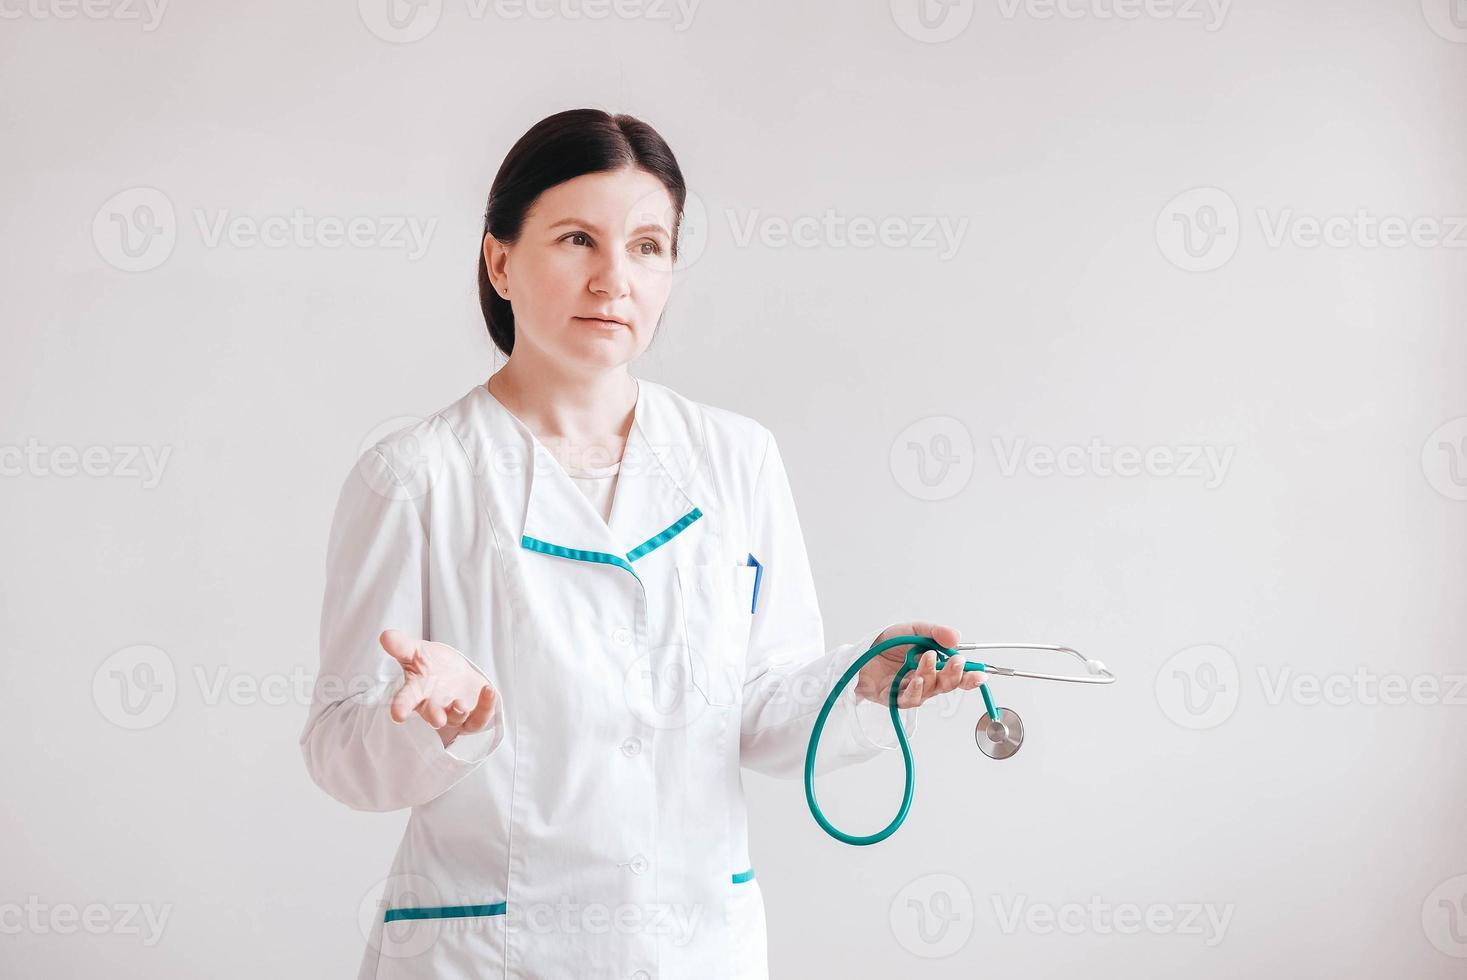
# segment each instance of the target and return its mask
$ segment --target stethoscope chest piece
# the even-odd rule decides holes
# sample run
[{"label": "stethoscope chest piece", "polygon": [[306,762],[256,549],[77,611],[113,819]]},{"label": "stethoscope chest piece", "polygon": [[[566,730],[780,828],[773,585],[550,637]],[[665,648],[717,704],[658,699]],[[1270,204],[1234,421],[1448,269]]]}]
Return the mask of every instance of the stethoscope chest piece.
[{"label": "stethoscope chest piece", "polygon": [[[843,843],[860,846],[885,841],[905,820],[913,797],[915,777],[910,746],[898,713],[901,682],[913,671],[919,669],[921,659],[929,650],[936,653],[935,669],[941,671],[950,658],[961,657],[964,651],[993,650],[1025,650],[1070,656],[1083,665],[1085,673],[1049,673],[963,660],[963,672],[982,671],[984,683],[979,684],[985,709],[975,728],[975,740],[981,752],[992,759],[1007,759],[1018,753],[1024,739],[1024,723],[1012,709],[996,707],[988,687],[987,678],[1022,678],[1095,685],[1113,684],[1115,677],[1100,661],[1087,658],[1071,647],[1028,643],[961,643],[948,649],[929,636],[904,634],[877,641],[863,655],[850,664],[828,694],[813,724],[805,756],[804,783],[806,799],[812,816],[825,832]],[[867,835],[851,835],[836,828],[819,809],[814,790],[816,754],[822,731],[847,685],[853,681],[869,661],[894,647],[907,647],[901,666],[892,674],[887,694],[887,705],[902,756],[904,775],[902,801],[895,817],[884,829]]]},{"label": "stethoscope chest piece", "polygon": [[990,758],[1002,760],[1010,757],[1017,753],[1023,743],[1024,729],[1022,720],[1016,712],[1009,708],[998,708],[998,721],[985,712],[980,718],[975,729],[975,740],[980,750]]}]

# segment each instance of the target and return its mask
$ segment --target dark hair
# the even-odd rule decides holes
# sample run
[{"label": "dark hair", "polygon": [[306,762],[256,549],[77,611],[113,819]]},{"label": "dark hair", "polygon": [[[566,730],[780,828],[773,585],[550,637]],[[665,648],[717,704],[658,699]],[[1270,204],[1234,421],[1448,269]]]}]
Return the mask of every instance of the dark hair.
[{"label": "dark hair", "polygon": [[[483,232],[508,245],[518,239],[528,210],[543,191],[581,175],[636,166],[661,179],[674,203],[677,225],[681,220],[687,194],[683,176],[671,149],[653,127],[632,116],[587,108],[563,111],[544,118],[528,130],[508,152],[493,181],[486,206]],[[507,357],[512,351],[516,334],[511,303],[498,294],[488,276],[481,235],[478,265],[478,284],[480,304],[491,339]],[[678,227],[672,227],[671,259],[676,262]]]}]

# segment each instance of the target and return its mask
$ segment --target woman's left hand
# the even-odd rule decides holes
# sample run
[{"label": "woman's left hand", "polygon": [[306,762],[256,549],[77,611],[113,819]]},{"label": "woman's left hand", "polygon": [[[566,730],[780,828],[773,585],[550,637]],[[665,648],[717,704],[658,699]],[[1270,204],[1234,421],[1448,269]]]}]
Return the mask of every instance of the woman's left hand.
[{"label": "woman's left hand", "polygon": [[[950,657],[942,671],[936,670],[936,651],[928,650],[921,657],[918,667],[907,674],[898,695],[898,706],[902,708],[916,707],[934,696],[956,690],[971,690],[978,687],[986,678],[983,671],[964,671],[964,658],[958,656]],[[859,673],[855,684],[858,697],[887,705],[892,679],[905,661],[910,645],[898,645],[884,651],[866,664]],[[897,635],[915,635],[929,637],[946,648],[954,648],[959,641],[959,632],[956,628],[916,622],[888,626],[874,642],[879,643]]]}]

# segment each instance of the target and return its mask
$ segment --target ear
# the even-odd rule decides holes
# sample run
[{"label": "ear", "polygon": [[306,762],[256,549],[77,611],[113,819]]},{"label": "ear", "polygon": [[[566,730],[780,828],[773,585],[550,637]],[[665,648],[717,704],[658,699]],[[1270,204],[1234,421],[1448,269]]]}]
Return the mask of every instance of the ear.
[{"label": "ear", "polygon": [[509,289],[507,271],[508,246],[498,241],[492,234],[486,233],[482,243],[483,257],[491,284],[502,298],[508,299]]}]

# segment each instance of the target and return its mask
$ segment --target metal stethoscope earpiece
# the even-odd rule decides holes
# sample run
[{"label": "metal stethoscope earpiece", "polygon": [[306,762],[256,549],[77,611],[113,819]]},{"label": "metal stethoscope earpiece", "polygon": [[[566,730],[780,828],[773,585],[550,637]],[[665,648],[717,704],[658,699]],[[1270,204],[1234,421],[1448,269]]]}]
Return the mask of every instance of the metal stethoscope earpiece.
[{"label": "metal stethoscope earpiece", "polygon": [[[909,745],[898,714],[898,697],[902,681],[919,663],[926,650],[936,650],[936,669],[941,670],[948,660],[962,652],[984,650],[1016,650],[1060,653],[1075,657],[1086,668],[1086,675],[1042,673],[964,660],[964,671],[981,671],[988,675],[1084,684],[1112,684],[1116,678],[1101,661],[1085,657],[1070,647],[1027,643],[960,643],[954,648],[944,647],[929,637],[903,634],[875,644],[845,671],[828,696],[817,717],[808,744],[804,776],[807,803],[816,822],[834,838],[852,845],[869,845],[886,839],[903,823],[909,810],[914,788],[914,769]],[[889,648],[908,645],[903,665],[895,672],[888,694],[888,709],[903,757],[905,772],[903,799],[896,817],[883,829],[872,835],[849,835],[832,826],[820,809],[814,795],[814,769],[819,740],[825,723],[841,692],[869,661]],[[1024,741],[1024,724],[1014,710],[994,706],[986,681],[979,687],[986,709],[975,728],[975,740],[982,754],[994,759],[1008,759],[1018,752]]]}]

